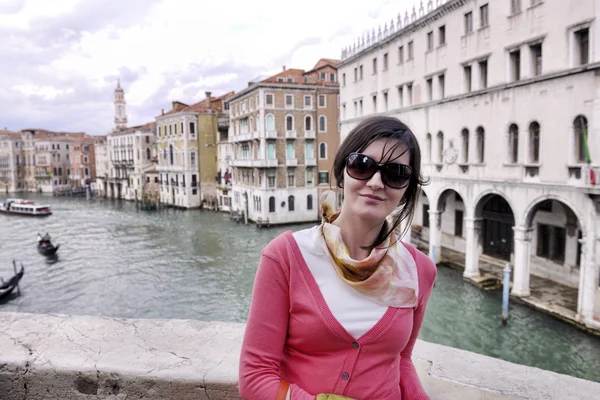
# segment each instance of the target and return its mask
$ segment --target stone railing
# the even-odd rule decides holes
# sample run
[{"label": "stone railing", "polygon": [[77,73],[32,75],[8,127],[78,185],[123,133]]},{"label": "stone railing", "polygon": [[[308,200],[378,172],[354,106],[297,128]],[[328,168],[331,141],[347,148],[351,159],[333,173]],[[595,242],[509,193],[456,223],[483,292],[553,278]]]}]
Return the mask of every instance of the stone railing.
[{"label": "stone railing", "polygon": [[[239,399],[237,387],[239,354],[245,325],[241,324],[189,320],[127,319],[95,317],[27,314],[23,313],[0,313],[0,398],[4,400],[73,399],[196,399]],[[419,341],[414,352],[414,361],[421,380],[432,400],[453,399],[528,399],[593,400],[600,392],[600,384],[525,366],[515,364],[465,351]]]}]

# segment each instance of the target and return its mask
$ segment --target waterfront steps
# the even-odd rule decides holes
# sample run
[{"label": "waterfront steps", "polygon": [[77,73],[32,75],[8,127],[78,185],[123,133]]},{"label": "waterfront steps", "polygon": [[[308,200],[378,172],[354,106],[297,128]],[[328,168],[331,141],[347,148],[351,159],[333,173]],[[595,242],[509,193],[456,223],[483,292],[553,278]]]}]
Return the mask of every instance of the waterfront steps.
[{"label": "waterfront steps", "polygon": [[[0,400],[75,399],[162,399],[192,400],[239,399],[237,391],[238,363],[244,324],[190,320],[122,319],[101,317],[0,313]],[[534,368],[519,365],[461,350],[419,341],[415,349],[415,364],[425,388],[433,400],[558,399],[597,400],[600,392],[600,384]]]}]

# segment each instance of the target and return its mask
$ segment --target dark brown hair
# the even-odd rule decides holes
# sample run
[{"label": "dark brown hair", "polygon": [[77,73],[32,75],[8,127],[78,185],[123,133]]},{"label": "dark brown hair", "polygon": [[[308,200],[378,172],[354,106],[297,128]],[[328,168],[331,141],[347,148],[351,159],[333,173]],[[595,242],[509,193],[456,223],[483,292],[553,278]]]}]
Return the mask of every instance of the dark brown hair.
[{"label": "dark brown hair", "polygon": [[400,212],[395,214],[392,224],[388,229],[386,224],[373,244],[366,248],[370,250],[382,244],[387,238],[404,221],[408,222],[400,236],[405,235],[409,229],[420,194],[421,187],[429,182],[421,176],[421,153],[419,145],[415,136],[409,127],[396,118],[381,116],[366,118],[352,130],[341,144],[336,154],[333,167],[333,172],[338,187],[343,188],[343,183],[346,160],[350,153],[363,151],[373,142],[382,139],[386,139],[392,142],[396,141],[382,156],[382,161],[387,156],[386,162],[393,161],[389,159],[394,150],[401,145],[406,146],[409,152],[412,174],[407,188],[399,204],[401,208]]}]

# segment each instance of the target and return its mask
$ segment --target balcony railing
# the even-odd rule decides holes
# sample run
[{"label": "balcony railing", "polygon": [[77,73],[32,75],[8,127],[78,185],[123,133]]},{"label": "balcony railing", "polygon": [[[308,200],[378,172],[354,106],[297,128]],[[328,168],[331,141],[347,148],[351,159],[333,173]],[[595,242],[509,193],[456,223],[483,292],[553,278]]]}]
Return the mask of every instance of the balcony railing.
[{"label": "balcony railing", "polygon": [[277,138],[277,132],[274,130],[270,130],[272,131],[267,130],[265,133],[265,137],[268,139],[273,139]]},{"label": "balcony railing", "polygon": [[593,166],[585,164],[583,165],[572,165],[568,166],[569,178],[569,183],[579,187],[589,188],[594,190],[600,192],[600,166]]},{"label": "balcony railing", "polygon": [[286,159],[286,166],[291,167],[296,167],[297,165],[297,159],[295,158],[290,158]]},{"label": "balcony railing", "polygon": [[313,130],[307,130],[309,131],[304,131],[304,137],[307,139],[315,139],[316,137],[315,131]]},{"label": "balcony railing", "polygon": [[238,167],[252,167],[253,165],[253,161],[255,160],[247,159],[235,159],[237,160],[233,160],[233,166]]},{"label": "balcony railing", "polygon": [[254,160],[254,165],[255,167],[264,168],[277,167],[278,165],[278,161],[275,157],[275,159],[264,159]]},{"label": "balcony railing", "polygon": [[254,131],[252,134],[252,138],[256,140],[260,138],[260,131]]},{"label": "balcony railing", "polygon": [[316,166],[317,164],[316,158],[305,158],[305,165],[308,166]]},{"label": "balcony railing", "polygon": [[294,139],[298,136],[297,135],[295,130],[287,130],[286,133],[286,138],[290,139]]}]

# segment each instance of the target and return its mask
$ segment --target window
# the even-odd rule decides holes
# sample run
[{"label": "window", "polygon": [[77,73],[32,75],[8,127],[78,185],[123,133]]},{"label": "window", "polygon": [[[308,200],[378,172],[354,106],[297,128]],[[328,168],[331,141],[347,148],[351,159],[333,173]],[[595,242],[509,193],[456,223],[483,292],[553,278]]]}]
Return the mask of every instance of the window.
[{"label": "window", "polygon": [[589,63],[589,28],[585,28],[575,32],[575,53],[576,61],[575,65],[584,65]]},{"label": "window", "polygon": [[335,73],[331,73],[329,74],[330,80],[330,82],[336,82],[336,77]]},{"label": "window", "polygon": [[[319,119],[319,132],[326,132],[326,117],[324,116],[320,116]],[[361,115],[362,113],[362,99],[361,101]]]},{"label": "window", "polygon": [[438,76],[438,81],[440,98],[443,99],[445,98],[445,76],[446,75],[442,74]]},{"label": "window", "polygon": [[529,161],[532,163],[538,163],[540,158],[540,125],[535,121],[530,124],[529,129]]},{"label": "window", "polygon": [[537,256],[560,263],[564,263],[566,242],[566,228],[542,224],[537,224]]},{"label": "window", "polygon": [[461,135],[461,144],[462,150],[461,152],[462,156],[461,160],[463,164],[467,164],[469,161],[469,132],[466,128],[462,130]]},{"label": "window", "polygon": [[[267,173],[267,183],[269,188],[271,188],[275,187],[276,181],[276,171],[274,170],[268,170]],[[274,205],[273,207],[273,212],[274,210]]]},{"label": "window", "polygon": [[359,111],[360,115],[363,115],[363,101],[361,100],[359,100]]},{"label": "window", "polygon": [[403,94],[403,87],[401,86],[398,87],[399,107],[403,107],[404,103]]},{"label": "window", "polygon": [[265,102],[267,107],[273,107],[274,105],[274,95],[272,94],[266,94],[265,97]]},{"label": "window", "polygon": [[511,81],[519,81],[521,76],[520,71],[520,50],[515,50],[509,53],[510,60],[510,73],[511,73],[510,77]]},{"label": "window", "polygon": [[151,159],[151,152],[150,148],[147,148],[146,151],[146,159],[149,160]]},{"label": "window", "polygon": [[287,116],[286,117],[286,130],[289,131],[293,131],[294,129],[294,121],[293,116],[289,115]]},{"label": "window", "polygon": [[172,165],[174,164],[174,160],[173,147],[172,145],[169,145],[170,164]]},{"label": "window", "polygon": [[359,67],[359,79],[362,80],[363,80],[363,67],[361,64]]},{"label": "window", "polygon": [[411,40],[408,44],[408,60],[412,60],[414,55],[414,42],[412,41]]},{"label": "window", "polygon": [[404,62],[404,50],[403,46],[399,46],[398,51],[398,63],[400,64]]},{"label": "window", "polygon": [[511,124],[509,128],[509,138],[508,136],[509,144],[508,142],[509,148],[509,162],[514,164],[518,162],[518,126],[515,124]]},{"label": "window", "polygon": [[358,69],[356,68],[354,68],[354,81],[356,82],[358,79],[358,71],[357,73]]},{"label": "window", "polygon": [[313,169],[311,168],[307,168],[306,173],[306,183],[308,186],[312,186],[313,184]]},{"label": "window", "polygon": [[464,72],[465,92],[469,93],[470,92],[472,91],[472,67],[469,65],[463,67]]},{"label": "window", "polygon": [[429,78],[426,80],[427,88],[427,99],[428,101],[432,101],[433,99],[433,78]]},{"label": "window", "polygon": [[425,150],[426,152],[426,158],[427,162],[432,162],[432,138],[430,133],[427,133],[426,138]]},{"label": "window", "polygon": [[434,45],[433,31],[427,33],[427,50],[432,52]]},{"label": "window", "polygon": [[174,129],[174,134],[177,135],[177,124],[175,124],[173,125]]},{"label": "window", "polygon": [[482,28],[488,26],[489,22],[489,9],[488,4],[487,4],[480,6],[480,27]]},{"label": "window", "polygon": [[375,58],[372,60],[373,70],[373,74],[376,74],[377,72],[377,58]]},{"label": "window", "polygon": [[462,210],[455,210],[454,232],[454,235],[458,237],[462,237],[463,235],[463,229],[464,211]]},{"label": "window", "polygon": [[376,113],[377,111],[377,95],[373,95],[372,97],[373,105],[373,112]]},{"label": "window", "polygon": [[329,172],[327,171],[320,171],[319,174],[319,184],[329,184]]},{"label": "window", "polygon": [[575,155],[576,161],[581,163],[588,161],[587,152],[587,136],[588,122],[585,117],[580,115],[581,116],[576,117],[574,123],[574,133]]},{"label": "window", "polygon": [[318,104],[319,108],[325,108],[326,106],[326,95],[319,95],[318,98]]},{"label": "window", "polygon": [[276,152],[275,143],[271,142],[270,141],[267,145],[267,158],[270,159],[275,159],[276,157]]},{"label": "window", "polygon": [[312,129],[312,116],[308,115],[305,118],[305,131],[311,131]]},{"label": "window", "polygon": [[326,78],[326,73],[324,72],[320,72],[319,75],[319,80],[325,80]]},{"label": "window", "polygon": [[422,213],[423,211],[422,219],[423,217],[423,227],[428,227],[430,226],[429,219],[429,204],[423,204]]},{"label": "window", "polygon": [[485,161],[484,155],[485,147],[485,132],[483,128],[484,127],[478,127],[477,130],[477,144],[478,160],[477,158],[478,163],[484,163]]},{"label": "window", "polygon": [[286,145],[286,158],[289,159],[295,159],[295,149],[294,142],[292,141],[288,141]]},{"label": "window", "polygon": [[388,68],[388,53],[385,53],[383,56],[383,70],[387,70]]},{"label": "window", "polygon": [[288,199],[288,211],[294,211],[295,206],[294,201],[295,201],[294,196],[289,196]]},{"label": "window", "polygon": [[311,159],[314,158],[313,146],[312,142],[306,142],[305,145],[305,156],[307,159]]},{"label": "window", "polygon": [[438,144],[437,153],[437,163],[440,164],[443,162],[444,141],[444,136],[442,132],[440,130],[437,135],[437,146]]},{"label": "window", "polygon": [[161,134],[161,126],[159,126],[158,129],[158,135],[160,138]]},{"label": "window", "polygon": [[511,0],[511,14],[513,15],[517,14],[521,12],[521,0]]},{"label": "window", "polygon": [[438,31],[439,37],[439,45],[441,46],[446,44],[446,34],[445,25],[444,25],[440,27],[439,27]]},{"label": "window", "polygon": [[327,159],[327,147],[326,143],[320,143],[319,148],[319,158],[322,159]]},{"label": "window", "polygon": [[313,199],[312,195],[308,195],[307,198],[307,210],[312,210],[313,208]]},{"label": "window", "polygon": [[294,79],[290,77],[288,77],[286,81],[288,83],[293,83],[294,81]]},{"label": "window", "polygon": [[190,155],[190,162],[191,166],[196,166],[196,154],[195,152],[191,152]]},{"label": "window", "polygon": [[389,110],[388,109],[388,92],[384,92],[383,94],[384,110],[385,111]]},{"label": "window", "polygon": [[473,32],[473,12],[469,12],[464,15],[464,31],[465,35],[469,34]]},{"label": "window", "polygon": [[269,212],[275,212],[275,197],[271,196],[269,199]]},{"label": "window", "polygon": [[266,123],[266,130],[269,131],[275,131],[275,119],[273,115],[272,114],[268,114],[265,119]]},{"label": "window", "polygon": [[288,170],[287,175],[287,182],[288,186],[294,186],[295,184],[295,175],[294,170]]},{"label": "window", "polygon": [[412,105],[413,103],[413,87],[412,82],[411,84],[407,84],[407,91],[408,105]]},{"label": "window", "polygon": [[180,133],[183,134],[184,134],[184,122],[181,122],[181,129]]},{"label": "window", "polygon": [[286,94],[285,97],[285,107],[288,108],[293,108],[294,106],[294,99],[293,95],[289,94]]},{"label": "window", "polygon": [[312,109],[312,96],[304,96],[304,108],[307,109]]},{"label": "window", "polygon": [[542,74],[542,44],[541,43],[530,46],[531,61],[533,76],[538,76]]},{"label": "window", "polygon": [[345,86],[346,86],[346,75],[347,74],[343,73],[342,78],[342,85]]},{"label": "window", "polygon": [[487,60],[483,60],[478,63],[479,64],[480,78],[480,89],[484,89],[487,88],[488,84],[488,64]]},{"label": "window", "polygon": [[277,80],[277,82],[283,83],[284,82],[284,78],[282,77],[278,77]]}]

